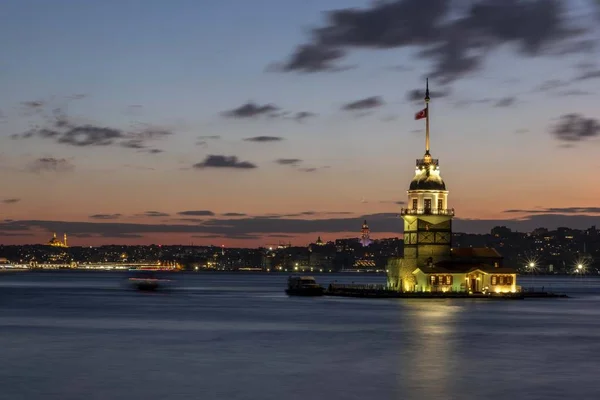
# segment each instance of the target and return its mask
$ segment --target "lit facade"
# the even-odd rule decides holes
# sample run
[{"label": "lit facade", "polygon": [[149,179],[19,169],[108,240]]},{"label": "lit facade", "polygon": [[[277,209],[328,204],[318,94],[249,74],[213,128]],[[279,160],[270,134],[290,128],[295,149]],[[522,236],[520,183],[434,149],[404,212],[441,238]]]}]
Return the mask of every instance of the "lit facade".
[{"label": "lit facade", "polygon": [[63,241],[61,241],[57,238],[56,233],[54,233],[52,238],[49,240],[48,245],[55,247],[67,248],[68,247],[67,240],[67,235],[65,232]]},{"label": "lit facade", "polygon": [[430,151],[429,113],[429,90],[427,85],[425,97],[425,109],[416,115],[416,119],[426,118],[426,134],[425,153],[423,158],[416,160],[415,174],[409,186],[407,208],[400,210],[404,225],[404,258],[392,258],[387,265],[389,287],[401,291],[513,292],[517,290],[516,281],[516,272],[512,269],[502,267],[502,257],[493,249],[480,249],[484,254],[486,250],[495,252],[482,257],[476,253],[457,255],[452,248],[452,222],[455,210],[449,207],[449,193],[440,171],[439,160],[432,158]]}]

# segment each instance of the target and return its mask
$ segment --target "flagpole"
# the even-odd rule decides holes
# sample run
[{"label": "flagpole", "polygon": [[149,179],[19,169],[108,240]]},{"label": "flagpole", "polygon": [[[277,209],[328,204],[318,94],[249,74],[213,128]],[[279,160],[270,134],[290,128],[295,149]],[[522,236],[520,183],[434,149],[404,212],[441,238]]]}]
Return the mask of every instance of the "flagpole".
[{"label": "flagpole", "polygon": [[426,154],[429,154],[430,146],[430,140],[429,119],[429,100],[430,102],[428,83],[428,79],[427,77],[426,84],[425,100],[426,108]]}]

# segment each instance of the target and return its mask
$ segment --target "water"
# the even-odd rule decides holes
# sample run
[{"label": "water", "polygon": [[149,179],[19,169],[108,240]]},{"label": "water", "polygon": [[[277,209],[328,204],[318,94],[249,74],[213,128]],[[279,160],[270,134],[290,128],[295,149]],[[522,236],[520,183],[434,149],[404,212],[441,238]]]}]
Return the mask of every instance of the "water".
[{"label": "water", "polygon": [[[249,274],[176,274],[177,286],[169,293],[142,293],[122,289],[123,273],[68,272],[1,274],[0,275],[0,399],[392,399],[600,399],[597,369],[600,364],[600,279],[591,277],[575,278],[521,278],[519,284],[575,294],[573,299],[529,299],[520,301],[317,298],[289,298],[283,293],[286,275]],[[318,275],[319,282],[384,282],[384,277],[357,275]]]}]

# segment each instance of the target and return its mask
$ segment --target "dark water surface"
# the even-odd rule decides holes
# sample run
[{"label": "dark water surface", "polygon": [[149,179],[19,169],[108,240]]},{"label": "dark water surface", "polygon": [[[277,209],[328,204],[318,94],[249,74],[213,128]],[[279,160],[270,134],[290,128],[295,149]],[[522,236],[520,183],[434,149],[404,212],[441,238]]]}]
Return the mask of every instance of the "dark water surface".
[{"label": "dark water surface", "polygon": [[[333,298],[288,298],[284,293],[285,275],[211,273],[170,275],[178,281],[174,290],[167,293],[139,293],[121,288],[124,273],[30,273],[0,274],[0,399],[11,399],[463,399],[600,399],[600,280],[596,278],[520,278],[520,284],[567,292],[576,296],[570,299],[530,299],[521,301],[388,299],[384,300]],[[357,275],[320,275],[315,277],[325,285],[332,281],[383,283],[384,277]]]}]

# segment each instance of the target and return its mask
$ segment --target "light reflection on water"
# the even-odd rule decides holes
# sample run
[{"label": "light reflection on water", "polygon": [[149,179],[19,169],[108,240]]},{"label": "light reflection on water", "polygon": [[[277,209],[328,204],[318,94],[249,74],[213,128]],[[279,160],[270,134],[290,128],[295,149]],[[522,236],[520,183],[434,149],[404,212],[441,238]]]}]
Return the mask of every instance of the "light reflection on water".
[{"label": "light reflection on water", "polygon": [[[137,293],[121,288],[122,274],[85,273],[0,275],[0,398],[87,399],[358,399],[589,399],[600,398],[596,375],[600,359],[600,279],[589,278],[583,289],[577,280],[544,278],[544,284],[577,294],[573,299],[507,301],[461,300],[310,298],[289,298],[283,294],[286,275],[219,274],[176,275],[176,289],[166,293]],[[332,281],[381,282],[383,277],[363,276],[316,275],[323,284]]]}]

